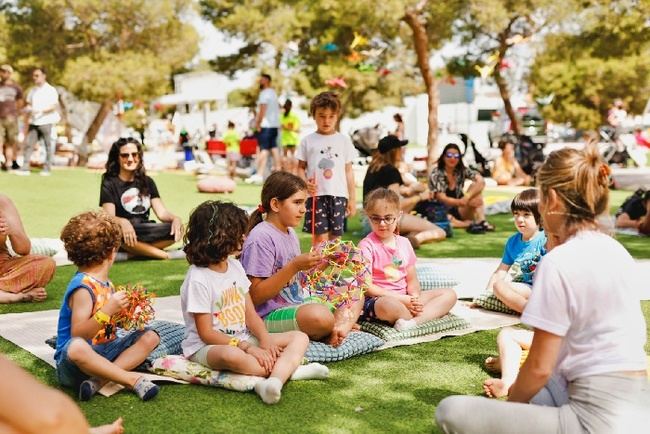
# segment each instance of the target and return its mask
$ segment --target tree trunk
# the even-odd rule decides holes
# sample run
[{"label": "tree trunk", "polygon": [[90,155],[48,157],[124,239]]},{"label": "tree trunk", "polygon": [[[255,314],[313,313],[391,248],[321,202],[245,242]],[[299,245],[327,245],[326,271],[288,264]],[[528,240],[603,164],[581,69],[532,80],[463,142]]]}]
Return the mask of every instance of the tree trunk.
[{"label": "tree trunk", "polygon": [[510,32],[510,28],[516,19],[513,18],[505,31],[498,35],[499,45],[497,62],[494,68],[494,77],[502,99],[504,104],[504,108],[511,122],[511,129],[514,134],[519,135],[520,132],[518,120],[510,99],[510,93],[508,88],[508,84],[505,79],[501,74],[500,66],[505,58],[508,48],[507,38]]},{"label": "tree trunk", "polygon": [[89,146],[95,138],[105,119],[112,108],[113,102],[112,100],[106,100],[102,102],[100,107],[84,136],[78,154],[78,165],[83,166],[87,164],[89,153]]},{"label": "tree trunk", "polygon": [[438,111],[439,99],[437,86],[439,81],[434,77],[429,64],[430,53],[425,19],[419,15],[419,10],[408,9],[403,18],[403,19],[412,30],[414,46],[417,57],[417,62],[425,85],[428,98],[428,126],[427,145],[428,151],[427,168],[429,169],[434,163],[437,155],[438,137]]}]

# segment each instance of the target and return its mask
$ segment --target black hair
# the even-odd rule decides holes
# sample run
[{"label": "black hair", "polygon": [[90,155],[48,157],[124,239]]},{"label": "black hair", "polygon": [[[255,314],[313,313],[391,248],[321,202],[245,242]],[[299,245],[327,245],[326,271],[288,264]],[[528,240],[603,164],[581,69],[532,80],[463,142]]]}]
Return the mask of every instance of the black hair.
[{"label": "black hair", "polygon": [[307,183],[301,178],[288,172],[282,171],[278,171],[271,174],[264,183],[261,194],[261,203],[259,208],[254,210],[249,219],[247,233],[249,233],[255,226],[263,221],[263,213],[268,213],[270,210],[270,203],[272,199],[276,198],[280,201],[286,200],[299,191],[307,191]]},{"label": "black hair", "polygon": [[42,74],[47,76],[47,73],[45,67],[41,66],[37,66],[32,69],[32,74],[36,71],[40,71]]},{"label": "black hair", "polygon": [[230,121],[228,121],[227,127],[230,128],[235,128],[235,126],[234,122]]},{"label": "black hair", "polygon": [[139,158],[138,166],[135,171],[134,176],[134,183],[136,188],[138,188],[141,197],[149,195],[146,173],[143,161],[143,148],[141,143],[137,140],[133,138],[120,138],[112,144],[105,167],[106,170],[102,176],[102,183],[106,178],[113,177],[117,177],[120,172],[120,149],[124,146],[130,144],[136,145]]},{"label": "black hair", "polygon": [[247,213],[230,202],[212,201],[205,201],[192,211],[189,220],[187,230],[184,236],[184,249],[188,263],[201,267],[205,267],[224,261],[231,254],[241,249],[247,225]]},{"label": "black hair", "polygon": [[539,210],[539,194],[537,188],[530,188],[525,190],[524,190],[515,196],[511,203],[511,210],[513,214],[516,211],[523,211],[530,212],[534,217],[535,221],[538,226],[541,226],[541,218]]},{"label": "black hair", "polygon": [[290,99],[286,99],[283,106],[284,112],[284,116],[287,116],[290,112],[292,108],[292,102]]},{"label": "black hair", "polygon": [[270,75],[265,73],[264,73],[260,75],[262,76],[261,77],[265,78],[270,82],[272,82],[272,79]]},{"label": "black hair", "polygon": [[649,201],[650,199],[650,190],[649,190],[645,192],[643,196],[643,202]]},{"label": "black hair", "polygon": [[453,149],[457,150],[460,156],[458,165],[456,167],[456,171],[463,171],[465,168],[462,157],[462,153],[458,145],[454,143],[448,143],[443,150],[437,162],[437,166],[439,170],[445,170],[445,163],[444,159],[446,154],[449,149]]}]

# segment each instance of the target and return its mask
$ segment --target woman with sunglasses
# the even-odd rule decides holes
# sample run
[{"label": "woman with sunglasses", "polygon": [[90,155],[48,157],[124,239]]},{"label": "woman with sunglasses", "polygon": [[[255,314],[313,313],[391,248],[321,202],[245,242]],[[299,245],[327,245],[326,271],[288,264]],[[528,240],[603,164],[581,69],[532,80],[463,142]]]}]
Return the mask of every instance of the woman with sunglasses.
[{"label": "woman with sunglasses", "polygon": [[424,243],[442,240],[446,237],[445,231],[433,223],[423,218],[410,213],[421,200],[430,200],[430,195],[426,187],[418,182],[409,186],[405,185],[397,166],[403,159],[403,148],[408,141],[399,139],[393,135],[389,135],[379,140],[378,151],[374,155],[363,182],[363,192],[364,200],[371,191],[381,187],[391,189],[400,196],[400,209],[404,213],[399,220],[398,229],[410,242],[415,249]]},{"label": "woman with sunglasses", "polygon": [[[111,147],[106,165],[106,171],[102,176],[100,199],[100,206],[109,214],[116,217],[122,229],[123,235],[122,249],[132,256],[139,256],[157,259],[170,259],[170,255],[165,248],[180,240],[183,234],[183,227],[180,218],[168,211],[161,199],[155,183],[145,172],[142,147],[139,141],[132,138],[120,138]],[[149,218],[151,208],[162,223],[152,222]]]},{"label": "woman with sunglasses", "polygon": [[[432,171],[429,178],[429,189],[433,192],[435,200],[439,201],[447,207],[453,227],[465,228],[472,233],[483,233],[487,231],[493,231],[494,227],[485,220],[484,206],[482,194],[486,182],[478,172],[465,166],[462,160],[462,155],[458,146],[452,142],[445,146],[436,166]],[[463,190],[466,178],[472,181],[465,194]]]}]

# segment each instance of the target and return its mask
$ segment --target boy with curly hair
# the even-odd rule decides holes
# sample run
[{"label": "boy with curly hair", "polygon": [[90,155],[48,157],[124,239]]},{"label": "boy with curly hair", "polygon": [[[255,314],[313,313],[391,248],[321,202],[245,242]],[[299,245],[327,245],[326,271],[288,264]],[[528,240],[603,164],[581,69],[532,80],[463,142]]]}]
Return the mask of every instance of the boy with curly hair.
[{"label": "boy with curly hair", "polygon": [[77,390],[80,401],[89,400],[107,381],[113,381],[133,390],[144,402],[157,395],[159,388],[143,376],[129,371],[141,364],[160,342],[159,336],[152,330],[135,331],[118,339],[116,335],[117,328],[113,316],[129,304],[124,291],[116,291],[108,276],[122,239],[122,232],[118,223],[105,212],[86,212],[72,218],[62,230],[61,237],[70,260],[78,267],[65,292],[59,315],[55,358],[57,377],[60,384]]}]

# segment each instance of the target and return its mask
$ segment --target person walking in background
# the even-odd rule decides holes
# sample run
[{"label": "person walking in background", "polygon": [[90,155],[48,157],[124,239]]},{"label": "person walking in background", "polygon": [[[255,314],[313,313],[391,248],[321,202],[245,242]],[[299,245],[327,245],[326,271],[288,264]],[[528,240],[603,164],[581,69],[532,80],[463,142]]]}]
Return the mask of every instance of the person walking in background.
[{"label": "person walking in background", "polygon": [[270,153],[273,159],[273,171],[280,170],[280,153],[278,147],[278,132],[280,125],[279,105],[277,95],[271,84],[271,76],[267,74],[262,74],[260,81],[260,94],[257,101],[257,111],[254,126],[259,144],[259,152],[257,158],[257,172],[246,181],[253,183],[261,184],[264,178],[264,172],[269,154]]},{"label": "person walking in background", "polygon": [[292,101],[288,98],[285,102],[283,107],[284,111],[281,117],[281,142],[284,155],[283,164],[283,168],[284,170],[293,174],[297,174],[298,170],[298,163],[295,154],[299,139],[298,134],[300,127],[300,121],[297,115],[292,110]]},{"label": "person walking in background", "polygon": [[4,161],[0,167],[3,171],[20,169],[16,160],[17,154],[17,146],[18,124],[17,117],[23,103],[23,93],[22,88],[11,79],[13,69],[9,64],[0,65],[0,145],[3,149],[4,155]]},{"label": "person walking in background", "polygon": [[32,152],[34,146],[39,139],[43,141],[46,153],[46,158],[44,167],[40,174],[43,176],[49,176],[51,171],[52,161],[52,150],[51,135],[52,127],[60,121],[60,116],[58,110],[59,103],[58,101],[59,95],[55,88],[46,81],[47,77],[45,69],[41,67],[36,67],[31,74],[35,85],[27,94],[25,111],[27,115],[28,130],[25,143],[23,167],[14,173],[21,175],[30,175],[29,166]]},{"label": "person walking in background", "polygon": [[396,128],[392,135],[396,136],[399,140],[404,140],[405,134],[405,128],[402,116],[398,113],[395,113],[393,117],[394,120],[396,124]]}]

